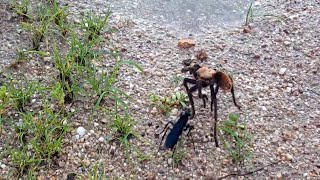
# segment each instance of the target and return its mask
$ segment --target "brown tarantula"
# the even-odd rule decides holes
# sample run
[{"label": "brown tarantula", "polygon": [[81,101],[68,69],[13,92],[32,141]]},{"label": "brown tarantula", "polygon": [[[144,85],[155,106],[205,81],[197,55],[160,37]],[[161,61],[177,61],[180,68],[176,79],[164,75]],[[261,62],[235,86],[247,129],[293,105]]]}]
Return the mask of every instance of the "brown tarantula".
[{"label": "brown tarantula", "polygon": [[[217,118],[217,98],[216,96],[218,92],[219,87],[224,90],[232,93],[233,102],[236,107],[240,110],[240,106],[236,102],[234,92],[234,86],[232,77],[223,72],[208,68],[209,67],[203,67],[196,63],[193,67],[184,68],[182,71],[184,72],[189,71],[190,74],[193,74],[194,79],[188,78],[184,78],[183,83],[186,89],[189,99],[191,105],[191,109],[192,115],[191,113],[190,120],[195,116],[195,110],[193,98],[192,93],[198,89],[198,97],[203,99],[204,107],[206,106],[205,101],[209,98],[201,92],[202,88],[210,86],[211,98],[211,111],[213,111],[213,104],[214,106],[214,136],[216,147],[218,147],[218,143],[216,130]],[[189,90],[187,83],[194,84]]]}]

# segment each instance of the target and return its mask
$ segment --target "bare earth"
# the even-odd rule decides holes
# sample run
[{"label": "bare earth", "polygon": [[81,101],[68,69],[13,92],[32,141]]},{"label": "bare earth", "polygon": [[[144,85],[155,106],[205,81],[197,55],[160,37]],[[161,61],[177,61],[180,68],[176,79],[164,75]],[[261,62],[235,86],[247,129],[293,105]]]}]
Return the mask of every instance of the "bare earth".
[{"label": "bare earth", "polygon": [[[134,158],[130,159],[118,142],[107,141],[111,134],[108,124],[110,120],[100,113],[92,123],[88,120],[94,101],[90,100],[76,102],[69,108],[77,110],[77,115],[69,122],[73,131],[67,135],[61,156],[55,159],[56,164],[49,168],[44,168],[36,174],[40,178],[47,179],[54,177],[64,180],[69,173],[83,174],[97,162],[103,163],[108,177],[123,179],[199,179],[220,177],[240,169],[230,160],[224,147],[216,148],[212,136],[213,117],[208,107],[203,109],[201,101],[195,97],[197,114],[191,122],[195,125],[194,135],[196,151],[194,151],[189,141],[184,141],[183,146],[187,152],[181,166],[171,168],[171,153],[163,150],[157,152],[160,139],[153,137],[170,120],[175,120],[179,113],[177,109],[172,110],[170,117],[166,117],[155,111],[149,99],[150,94],[168,95],[178,91],[184,92],[183,86],[174,87],[169,83],[174,75],[185,77],[189,75],[181,73],[182,60],[192,59],[196,62],[195,55],[198,50],[205,49],[210,57],[202,64],[218,69],[222,69],[231,73],[235,82],[236,99],[242,107],[241,112],[233,105],[231,95],[221,91],[218,95],[218,118],[220,122],[225,121],[230,113],[239,113],[243,116],[248,115],[249,130],[253,133],[253,157],[246,163],[246,167],[252,169],[280,160],[282,161],[263,170],[245,177],[233,177],[229,179],[320,179],[320,0],[275,0],[265,1],[257,0],[253,7],[254,12],[251,33],[243,33],[243,25],[226,26],[222,29],[214,26],[191,28],[190,32],[186,32],[183,25],[167,26],[162,22],[141,19],[129,13],[138,1],[131,1],[124,7],[114,7],[110,24],[120,30],[116,33],[102,35],[111,39],[112,46],[125,50],[123,58],[137,61],[144,69],[144,75],[131,67],[122,68],[117,85],[127,92],[135,101],[131,103],[131,111],[137,122],[135,130],[143,135],[143,142],[132,138],[131,143],[151,159],[141,162]],[[16,58],[16,50],[30,45],[26,34],[17,32],[18,20],[6,9],[4,4],[0,4],[0,84],[5,81],[1,73],[9,71],[22,79],[35,79],[50,82],[52,66],[36,59],[31,60],[15,71],[7,67]],[[92,9],[103,14],[110,5],[104,1],[73,1],[69,2],[71,18],[78,22],[77,18],[80,13]],[[178,48],[177,43],[180,38],[193,38],[196,43],[195,48],[184,50]],[[10,157],[3,157],[0,162],[0,179],[5,178],[10,170]],[[0,152],[4,149],[6,143],[12,135],[12,129],[4,127],[0,140]],[[88,133],[81,139],[74,138],[76,127],[84,126]],[[102,69],[111,65],[107,57],[95,63]],[[105,142],[97,141],[101,137],[105,137]],[[134,153],[128,155],[136,157]],[[68,2],[63,0],[62,4]]]}]

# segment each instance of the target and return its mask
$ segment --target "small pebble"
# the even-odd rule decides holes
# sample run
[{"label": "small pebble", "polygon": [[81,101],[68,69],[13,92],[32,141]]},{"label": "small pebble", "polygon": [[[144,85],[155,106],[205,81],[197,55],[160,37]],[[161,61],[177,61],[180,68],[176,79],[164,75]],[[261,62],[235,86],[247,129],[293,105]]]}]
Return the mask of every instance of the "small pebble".
[{"label": "small pebble", "polygon": [[86,133],[86,129],[80,126],[81,127],[78,127],[76,131],[77,135],[81,136],[80,137],[84,135]]},{"label": "small pebble", "polygon": [[104,142],[106,140],[102,137],[101,137],[97,140],[100,142]]},{"label": "small pebble", "polygon": [[285,68],[281,68],[279,71],[279,75],[284,75],[287,69]]}]

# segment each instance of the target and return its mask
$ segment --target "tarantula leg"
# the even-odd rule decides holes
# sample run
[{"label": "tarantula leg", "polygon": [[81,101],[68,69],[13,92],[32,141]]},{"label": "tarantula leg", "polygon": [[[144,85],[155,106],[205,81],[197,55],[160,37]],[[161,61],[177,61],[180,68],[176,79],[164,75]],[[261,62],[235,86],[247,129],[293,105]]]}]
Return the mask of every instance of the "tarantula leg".
[{"label": "tarantula leg", "polygon": [[183,82],[184,87],[185,86],[188,96],[191,106],[191,112],[190,119],[194,119],[193,118],[195,114],[195,110],[194,103],[192,95],[192,92],[196,90],[197,89],[197,85],[194,86],[189,90],[187,83],[196,84],[197,84],[197,81],[193,79],[185,78]]},{"label": "tarantula leg", "polygon": [[215,88],[213,84],[210,84],[211,96],[211,112],[212,110],[212,104],[214,104],[214,138],[216,147],[219,147],[217,135],[217,120],[218,122],[217,117],[217,98],[216,96],[218,92],[219,86],[217,82]]},{"label": "tarantula leg", "polygon": [[201,98],[202,98],[202,81],[200,80],[195,81],[197,82],[198,92],[198,97]]},{"label": "tarantula leg", "polygon": [[202,98],[204,106],[205,109],[206,107],[206,101],[208,101],[208,99],[207,95],[203,94],[202,93]]},{"label": "tarantula leg", "polygon": [[237,105],[234,92],[234,86],[232,86],[231,89],[232,96],[234,105],[240,110],[241,106]]},{"label": "tarantula leg", "polygon": [[188,124],[185,129],[186,130],[188,130],[187,135],[188,139],[190,135],[193,146],[194,151],[195,153],[195,147],[193,138],[192,134],[189,134],[192,132],[190,131],[194,129],[194,126]]}]

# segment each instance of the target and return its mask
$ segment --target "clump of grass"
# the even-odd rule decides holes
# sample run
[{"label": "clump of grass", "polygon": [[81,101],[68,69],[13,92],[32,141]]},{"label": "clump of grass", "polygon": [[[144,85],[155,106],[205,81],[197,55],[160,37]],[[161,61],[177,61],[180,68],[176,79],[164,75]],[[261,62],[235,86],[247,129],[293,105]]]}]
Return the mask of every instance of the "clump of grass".
[{"label": "clump of grass", "polygon": [[55,66],[58,70],[59,72],[59,77],[58,75],[60,87],[62,87],[64,94],[64,103],[66,102],[70,102],[73,100],[74,96],[75,86],[74,88],[73,75],[72,73],[73,69],[72,62],[73,62],[71,57],[69,56],[71,55],[66,55],[65,57],[61,57],[58,50],[56,43],[55,41],[53,47],[53,53],[55,62]]},{"label": "clump of grass", "polygon": [[167,96],[161,97],[157,95],[151,95],[150,98],[152,105],[156,107],[162,114],[167,115],[169,114],[173,107],[177,107],[178,108],[182,107],[186,107],[189,100],[186,94],[180,92],[176,92],[170,96]]},{"label": "clump of grass", "polygon": [[36,169],[43,162],[51,162],[52,157],[57,155],[61,152],[62,144],[62,140],[64,136],[68,130],[68,125],[64,123],[65,119],[59,113],[55,113],[49,108],[45,106],[44,110],[39,112],[39,114],[34,114],[30,112],[23,113],[21,121],[15,125],[16,132],[20,145],[10,151],[10,156],[14,166],[17,170],[18,178],[24,174],[28,171],[32,171]]},{"label": "clump of grass", "polygon": [[172,158],[172,164],[173,162],[172,166],[175,167],[181,165],[184,158],[186,157],[187,151],[181,148],[177,148],[175,152],[173,153]]},{"label": "clump of grass", "polygon": [[224,122],[220,129],[222,140],[224,146],[227,150],[229,155],[235,163],[239,164],[243,164],[245,160],[249,159],[251,157],[252,153],[251,146],[250,148],[251,142],[251,135],[248,130],[247,127],[247,123],[245,122],[240,123],[239,121],[240,115],[234,114],[230,114],[228,120]]},{"label": "clump of grass", "polygon": [[5,86],[1,86],[0,91],[0,134],[1,134],[4,121],[4,117],[7,113],[9,106],[9,93],[7,91],[7,87]]},{"label": "clump of grass", "polygon": [[13,85],[9,86],[8,92],[10,97],[10,102],[11,100],[13,104],[16,109],[21,112],[25,112],[25,109],[26,105],[30,100],[32,95],[38,90],[40,86],[36,83],[33,82],[29,83],[28,83],[24,86],[16,86],[12,84]]},{"label": "clump of grass", "polygon": [[88,41],[84,41],[78,38],[77,37],[74,33],[71,38],[70,45],[70,55],[74,60],[77,63],[82,66],[85,66],[90,67],[92,59],[98,56],[98,53],[95,49],[94,51],[94,47],[97,41],[96,40]]},{"label": "clump of grass", "polygon": [[66,12],[67,7],[63,8],[60,8],[58,5],[57,0],[53,0],[52,5],[53,3],[53,16],[54,22],[59,28],[62,35],[63,36],[65,37],[66,36],[69,29],[67,22],[67,18],[68,14]]},{"label": "clump of grass", "polygon": [[94,13],[90,12],[88,12],[82,20],[82,26],[86,31],[88,39],[89,40],[95,39],[96,37],[100,35],[107,24],[111,12],[109,9],[104,17],[103,17],[100,15],[95,15]]},{"label": "clump of grass", "polygon": [[60,83],[61,82],[56,82],[55,86],[52,91],[51,94],[52,97],[54,97],[52,98],[56,100],[61,107],[63,107],[65,103],[65,95],[64,90]]},{"label": "clump of grass", "polygon": [[123,145],[125,145],[125,148],[128,148],[129,144],[129,139],[132,137],[136,136],[136,134],[133,129],[134,125],[135,127],[136,122],[130,115],[130,114],[126,112],[124,115],[120,115],[118,111],[119,103],[117,100],[115,103],[115,111],[113,116],[113,120],[110,126],[116,134],[116,136]]},{"label": "clump of grass", "polygon": [[87,168],[86,167],[86,172],[85,174],[80,176],[80,179],[87,180],[106,180],[108,179],[107,176],[104,165],[97,162],[97,163],[94,164],[91,169]]},{"label": "clump of grass", "polygon": [[30,0],[23,0],[20,2],[16,2],[18,1],[14,0],[12,1],[11,1],[10,5],[11,9],[19,15],[21,16],[25,19],[32,19],[32,18],[29,13]]},{"label": "clump of grass", "polygon": [[43,42],[45,35],[47,32],[49,23],[48,22],[46,19],[47,18],[40,18],[42,19],[38,22],[29,23],[23,22],[22,23],[22,28],[32,33],[32,38],[31,36],[32,44],[32,50],[34,50],[39,51],[40,47],[40,43]]}]

